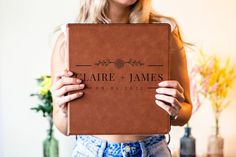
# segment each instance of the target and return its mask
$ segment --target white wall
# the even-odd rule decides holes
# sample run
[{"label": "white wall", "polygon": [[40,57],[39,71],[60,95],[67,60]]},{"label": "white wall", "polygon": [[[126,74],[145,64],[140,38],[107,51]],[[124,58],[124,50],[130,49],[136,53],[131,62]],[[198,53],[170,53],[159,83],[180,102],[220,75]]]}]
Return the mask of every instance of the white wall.
[{"label": "white wall", "polygon": [[[50,47],[50,40],[54,27],[65,22],[72,21],[77,13],[78,5],[78,1],[62,1],[53,0],[49,1],[45,0],[23,0],[19,1],[13,0],[0,0],[0,52],[1,56],[0,60],[1,84],[0,106],[1,124],[0,134],[1,140],[4,144],[1,146],[0,157],[14,157],[18,156],[25,157],[42,157],[42,141],[46,136],[46,130],[48,127],[46,119],[43,119],[42,116],[30,110],[30,107],[37,103],[36,99],[29,97],[29,94],[36,91],[36,83],[34,79],[38,77],[42,74],[49,74],[49,66],[51,50]],[[73,137],[67,138],[56,132],[56,136],[59,140],[61,157],[69,156],[73,145],[74,139]]]},{"label": "white wall", "polygon": [[[235,64],[236,62],[236,47],[235,43],[236,29],[236,0],[224,0],[226,1],[218,0],[177,0],[179,1],[167,0],[163,1],[157,0],[153,0],[154,4],[154,8],[163,14],[175,17],[181,28],[186,41],[194,43],[205,50],[207,53],[216,54],[222,58],[223,61],[228,55]],[[209,104],[202,104],[201,108],[194,114],[190,122],[193,130],[193,135],[197,140],[197,151],[199,155],[204,155],[206,152],[207,146],[207,138],[211,133],[213,125],[213,115]],[[235,145],[236,143],[236,127],[234,120],[236,117],[236,83],[230,94],[230,98],[233,100],[230,106],[222,112],[220,123],[221,127],[221,133],[225,140],[225,155],[235,157],[236,153]],[[183,128],[176,127],[171,131],[172,139],[170,147],[174,150],[178,147],[179,139],[183,134]],[[190,65],[194,60],[189,60]],[[188,55],[194,55],[189,52]]]},{"label": "white wall", "polygon": [[[0,0],[0,157],[14,157],[18,156],[31,157],[38,157],[42,156],[42,140],[46,137],[47,121],[29,109],[34,104],[38,101],[28,95],[36,90],[36,85],[34,79],[40,75],[49,73],[50,45],[50,39],[54,27],[60,24],[72,21],[77,14],[78,4],[78,0],[69,1],[53,0],[49,1],[43,0],[39,1],[33,0],[23,0],[19,1],[9,0]],[[235,46],[236,26],[236,11],[236,2],[233,0],[210,0],[206,1],[202,0],[181,0],[177,1],[169,0],[162,1],[158,0],[153,0],[156,8],[163,14],[173,16],[177,19],[183,31],[185,39],[190,42],[194,42],[201,46],[210,53],[216,53],[222,57],[231,56],[233,61],[236,57],[236,44]],[[193,129],[193,134],[197,139],[197,151],[203,155],[206,151],[206,140],[210,133],[213,120],[211,111],[209,106],[205,105],[193,116],[191,122]],[[225,138],[225,154],[231,156],[235,156],[236,154],[234,147],[236,143],[236,126],[231,122],[235,117],[236,112],[235,97],[232,105],[223,112],[221,122],[221,128],[222,134]],[[70,156],[71,150],[73,146],[74,137],[67,138],[56,131],[56,136],[60,142],[60,157]],[[170,147],[175,151],[178,147],[179,139],[183,133],[183,128],[176,127],[171,130],[172,139]]]}]

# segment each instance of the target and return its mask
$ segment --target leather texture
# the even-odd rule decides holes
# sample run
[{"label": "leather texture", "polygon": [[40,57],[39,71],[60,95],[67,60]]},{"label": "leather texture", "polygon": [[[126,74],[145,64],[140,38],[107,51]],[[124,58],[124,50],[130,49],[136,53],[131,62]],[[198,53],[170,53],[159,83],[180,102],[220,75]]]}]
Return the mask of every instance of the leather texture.
[{"label": "leather texture", "polygon": [[170,119],[168,113],[155,104],[155,99],[156,89],[160,81],[169,79],[169,57],[170,37],[171,29],[170,25],[166,23],[144,24],[67,24],[67,32],[68,66],[69,70],[75,73],[75,77],[82,79],[86,86],[83,91],[84,93],[83,97],[72,101],[68,103],[68,135],[83,134],[133,134],[137,135],[154,134],[165,134],[169,132],[170,128]]}]

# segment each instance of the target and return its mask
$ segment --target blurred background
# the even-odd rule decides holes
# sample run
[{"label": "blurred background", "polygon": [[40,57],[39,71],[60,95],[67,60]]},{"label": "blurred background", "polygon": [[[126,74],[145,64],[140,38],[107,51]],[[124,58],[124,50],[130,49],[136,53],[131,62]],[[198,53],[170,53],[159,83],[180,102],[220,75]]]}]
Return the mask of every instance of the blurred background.
[{"label": "blurred background", "polygon": [[[79,0],[64,1],[62,0],[53,0],[49,1],[43,0],[39,1],[33,0],[23,0],[19,1],[13,0],[0,0],[0,157],[14,157],[18,156],[25,157],[41,157],[43,152],[42,147],[42,142],[46,137],[48,126],[47,120],[29,109],[37,104],[37,100],[28,96],[36,90],[35,79],[44,74],[49,74],[50,70],[50,59],[53,41],[53,31],[57,25],[73,22],[78,13],[78,8]],[[185,41],[194,43],[204,50],[207,54],[215,54],[223,60],[229,57],[235,64],[236,54],[236,46],[235,42],[236,30],[236,0],[180,0],[176,1],[170,0],[153,0],[154,8],[160,13],[165,15],[174,17],[178,22],[181,28],[183,35]],[[211,135],[214,122],[214,116],[210,105],[206,103],[202,105],[199,109],[193,116],[190,122],[192,129],[192,134],[196,139],[196,151],[198,156],[202,156],[206,155],[207,149],[207,139]],[[234,87],[227,98],[233,100],[227,108],[222,112],[220,120],[220,132],[224,139],[224,153],[226,157],[236,157],[236,127],[235,123],[236,113],[236,87],[234,83]],[[75,140],[75,136],[67,137],[61,134],[55,129],[55,136],[59,141],[60,157],[67,157],[71,155]],[[184,133],[184,127],[172,127],[170,147],[174,155],[178,154],[180,139]],[[192,64],[193,60],[188,60],[188,64]]]}]

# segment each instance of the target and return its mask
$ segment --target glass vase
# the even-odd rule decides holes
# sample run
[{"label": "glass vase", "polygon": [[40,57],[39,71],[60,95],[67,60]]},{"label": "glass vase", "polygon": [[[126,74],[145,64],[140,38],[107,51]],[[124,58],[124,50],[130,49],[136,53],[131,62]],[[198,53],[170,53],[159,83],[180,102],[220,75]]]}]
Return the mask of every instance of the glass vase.
[{"label": "glass vase", "polygon": [[223,157],[224,155],[223,151],[224,149],[224,140],[219,133],[219,128],[218,126],[213,128],[213,133],[208,139],[207,155],[207,157]]},{"label": "glass vase", "polygon": [[191,128],[187,126],[186,128],[185,126],[185,130],[184,135],[180,140],[180,157],[196,157],[196,143],[195,145],[196,141],[195,139],[191,134]]},{"label": "glass vase", "polygon": [[43,142],[43,157],[59,157],[59,151],[58,140],[53,136],[53,132],[51,130],[51,134],[50,132],[47,137]]}]

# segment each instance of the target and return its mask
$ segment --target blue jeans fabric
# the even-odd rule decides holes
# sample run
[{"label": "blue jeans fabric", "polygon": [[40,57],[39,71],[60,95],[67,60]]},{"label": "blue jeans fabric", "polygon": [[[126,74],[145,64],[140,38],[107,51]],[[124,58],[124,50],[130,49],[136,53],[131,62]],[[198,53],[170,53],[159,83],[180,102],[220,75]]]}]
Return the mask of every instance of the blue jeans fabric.
[{"label": "blue jeans fabric", "polygon": [[171,154],[166,141],[164,135],[156,135],[150,136],[142,140],[137,141],[133,142],[117,143],[108,141],[95,137],[91,135],[78,135],[77,141],[72,154],[72,157],[171,157]]}]

